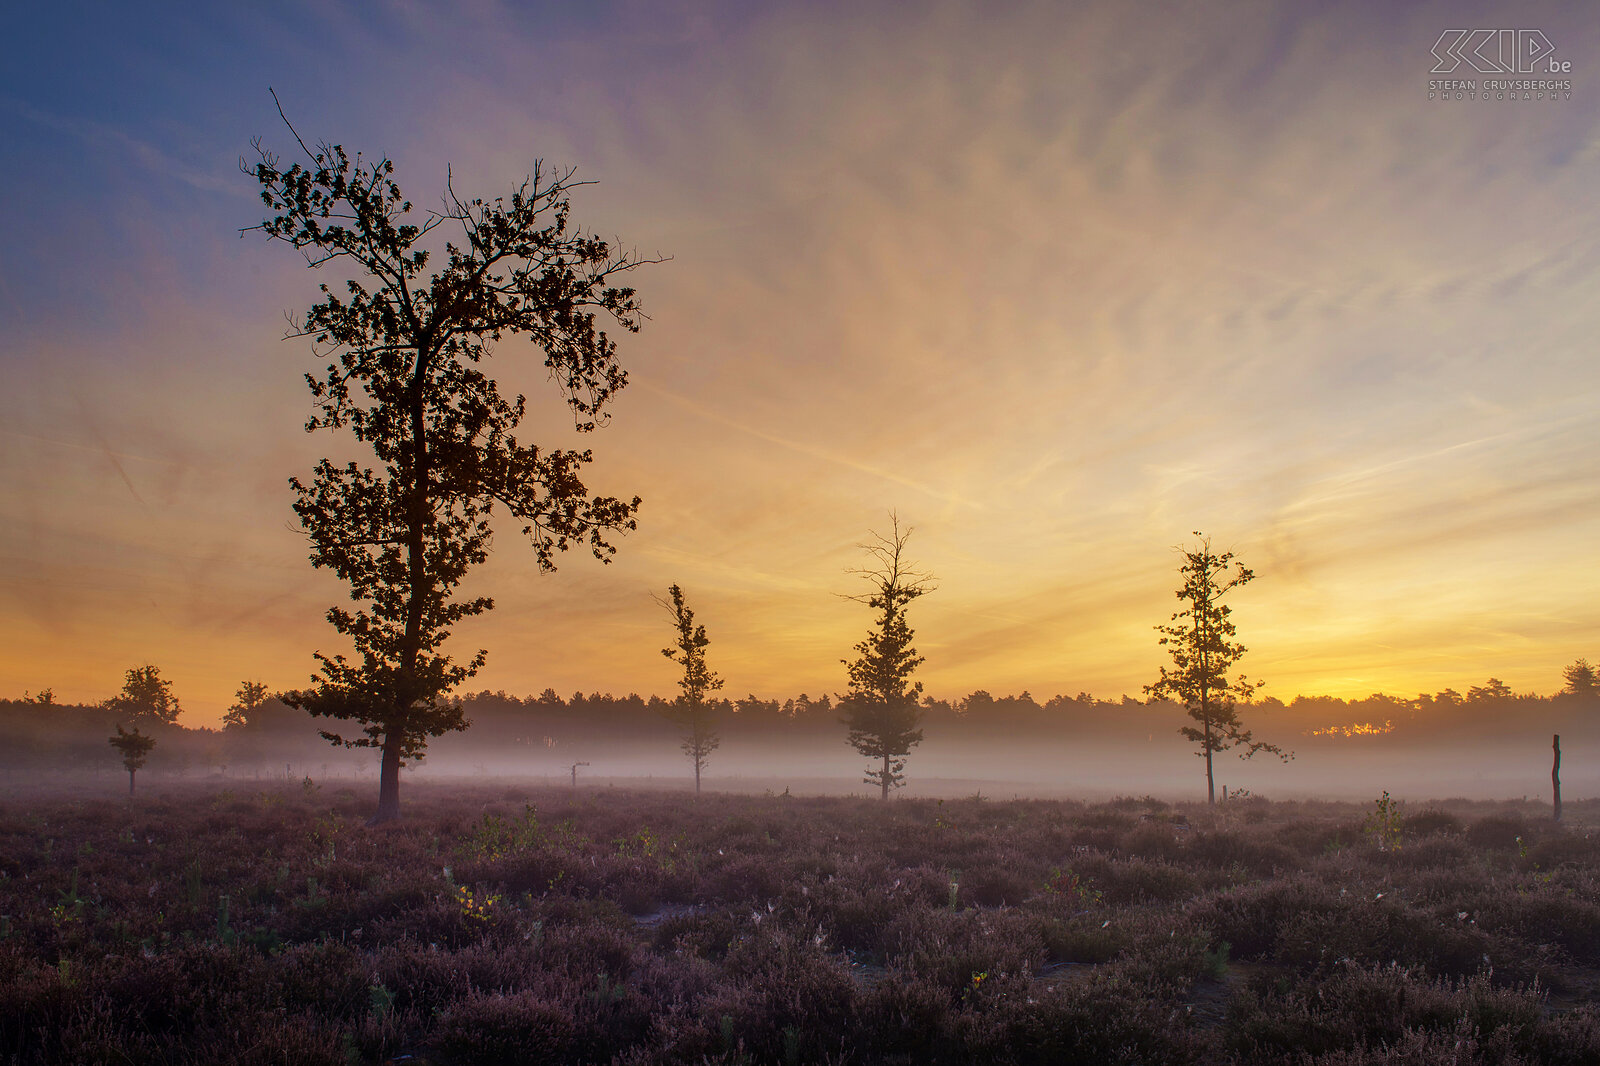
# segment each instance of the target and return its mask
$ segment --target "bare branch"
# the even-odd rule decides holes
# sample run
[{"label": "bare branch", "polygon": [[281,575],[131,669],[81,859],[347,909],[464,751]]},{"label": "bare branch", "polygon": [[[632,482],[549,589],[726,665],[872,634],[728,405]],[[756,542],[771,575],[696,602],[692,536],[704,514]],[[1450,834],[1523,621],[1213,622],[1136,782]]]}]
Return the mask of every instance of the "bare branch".
[{"label": "bare branch", "polygon": [[315,155],[306,145],[291,122],[286,115],[280,100],[273,89],[269,87],[269,94],[271,95],[281,119],[294,137],[309,160],[315,163]]}]

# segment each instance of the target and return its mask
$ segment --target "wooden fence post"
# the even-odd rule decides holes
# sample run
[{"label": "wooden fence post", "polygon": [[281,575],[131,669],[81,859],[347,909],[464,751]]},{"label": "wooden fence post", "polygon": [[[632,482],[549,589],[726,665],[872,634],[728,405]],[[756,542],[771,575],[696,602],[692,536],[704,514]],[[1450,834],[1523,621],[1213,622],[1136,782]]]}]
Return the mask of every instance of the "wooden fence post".
[{"label": "wooden fence post", "polygon": [[1561,821],[1562,813],[1560,782],[1559,776],[1561,755],[1559,734],[1554,734],[1553,739],[1553,759],[1552,774],[1553,796],[1553,813],[1554,821],[1558,823]]}]

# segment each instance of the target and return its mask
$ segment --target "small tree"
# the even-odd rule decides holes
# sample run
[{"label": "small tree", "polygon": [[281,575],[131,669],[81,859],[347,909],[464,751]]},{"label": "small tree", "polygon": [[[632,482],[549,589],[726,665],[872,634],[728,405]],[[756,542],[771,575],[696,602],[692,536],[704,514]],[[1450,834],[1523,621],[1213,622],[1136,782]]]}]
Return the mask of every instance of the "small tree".
[{"label": "small tree", "polygon": [[1277,754],[1286,761],[1293,756],[1274,745],[1254,740],[1238,718],[1236,700],[1250,698],[1265,682],[1249,682],[1243,675],[1229,677],[1229,672],[1247,649],[1232,640],[1236,633],[1229,606],[1220,602],[1225,593],[1254,579],[1254,573],[1241,565],[1233,568],[1233,552],[1213,553],[1209,539],[1196,531],[1201,543],[1195,550],[1182,550],[1186,562],[1179,568],[1184,580],[1175,596],[1187,606],[1171,616],[1171,623],[1155,626],[1174,663],[1172,670],[1162,666],[1160,679],[1143,690],[1154,699],[1168,699],[1183,705],[1200,727],[1184,726],[1179,732],[1201,747],[1197,754],[1205,759],[1209,803],[1215,804],[1213,753],[1239,746],[1246,748],[1241,757],[1248,758],[1263,750]]},{"label": "small tree", "polygon": [[24,691],[23,702],[43,707],[51,707],[58,706],[52,687],[45,687],[36,695]]},{"label": "small tree", "polygon": [[[569,193],[578,185],[571,170],[551,175],[536,160],[531,176],[502,200],[459,199],[447,179],[442,208],[414,222],[386,159],[367,162],[325,142],[312,151],[294,134],[306,158],[286,168],[257,142],[259,162],[250,169],[270,216],[256,229],[301,251],[312,268],[344,260],[356,274],[335,291],[328,286],[291,336],[311,338],[329,362],[323,374],[305,376],[317,405],[306,430],[349,428],[374,453],[378,469],[321,460],[309,484],[291,478],[297,515],[312,544],[311,563],[336,571],[360,609],[330,608],[327,617],[353,643],[361,661],[316,653],[321,668],[310,689],[283,694],[284,702],[318,716],[357,722],[359,734],[321,733],[332,743],[381,749],[380,793],[373,824],[399,817],[399,769],[423,755],[428,739],[467,727],[462,707],[447,694],[483,664],[483,650],[461,665],[440,651],[455,623],[493,607],[489,597],[460,598],[456,592],[470,569],[488,558],[491,510],[500,505],[530,538],[539,568],[553,571],[553,554],[584,543],[602,563],[615,551],[606,534],[633,529],[638,502],[589,495],[579,475],[592,453],[526,446],[513,435],[525,413],[524,397],[508,401],[482,367],[496,341],[524,336],[534,342],[583,433],[604,422],[603,407],[627,382],[612,341],[596,324],[597,310],[634,332],[641,316],[633,291],[608,282],[641,262],[569,226]],[[454,240],[429,249],[427,236],[439,226],[454,230]],[[426,273],[431,258],[441,252],[442,270]]]},{"label": "small tree", "polygon": [[875,612],[875,623],[865,639],[853,646],[859,657],[852,661],[840,660],[848,667],[849,689],[841,698],[848,743],[864,756],[881,764],[867,771],[863,782],[880,786],[882,799],[887,800],[891,789],[904,786],[905,756],[923,739],[918,702],[924,686],[910,677],[924,660],[912,645],[913,633],[905,614],[909,603],[933,590],[931,577],[916,570],[904,557],[904,549],[912,528],[900,531],[897,515],[891,513],[891,534],[886,537],[873,531],[874,542],[861,545],[872,561],[869,566],[848,571],[865,579],[873,589],[868,594],[846,597],[867,606]]},{"label": "small tree", "polygon": [[171,691],[172,682],[161,678],[159,670],[154,664],[128,669],[122,692],[106,701],[106,707],[136,725],[142,722],[174,723],[181,712],[178,701]]},{"label": "small tree", "polygon": [[1586,659],[1581,658],[1564,669],[1563,674],[1565,685],[1562,693],[1582,698],[1591,698],[1600,693],[1600,682],[1595,669]]},{"label": "small tree", "polygon": [[245,729],[258,723],[257,711],[267,703],[270,697],[263,682],[245,680],[236,693],[236,702],[228,708],[223,720],[224,729]]},{"label": "small tree", "polygon": [[670,707],[669,717],[683,728],[685,735],[680,747],[690,758],[694,767],[696,795],[700,795],[702,771],[710,755],[721,743],[715,730],[708,695],[723,686],[723,680],[707,667],[705,650],[709,644],[704,625],[695,625],[693,611],[687,607],[681,588],[676,584],[670,587],[668,600],[656,599],[672,616],[676,634],[673,646],[663,649],[661,654],[683,667],[683,676],[677,683],[682,692]]},{"label": "small tree", "polygon": [[108,742],[121,754],[124,765],[129,774],[129,793],[130,797],[134,794],[135,776],[138,769],[142,768],[156,743],[155,738],[141,734],[136,725],[131,732],[125,732],[120,723],[116,727],[116,735],[110,737]]}]

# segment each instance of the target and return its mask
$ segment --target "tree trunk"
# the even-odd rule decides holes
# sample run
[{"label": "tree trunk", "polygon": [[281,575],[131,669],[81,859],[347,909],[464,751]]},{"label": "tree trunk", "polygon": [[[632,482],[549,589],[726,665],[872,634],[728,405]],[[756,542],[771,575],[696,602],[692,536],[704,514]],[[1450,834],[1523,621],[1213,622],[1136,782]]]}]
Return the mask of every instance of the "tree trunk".
[{"label": "tree trunk", "polygon": [[1204,721],[1204,745],[1208,791],[1208,805],[1215,805],[1216,800],[1215,793],[1213,770],[1213,754],[1211,738],[1211,725],[1208,712]]},{"label": "tree trunk", "polygon": [[129,793],[130,799],[134,794],[134,780],[136,771],[130,768],[129,773]]},{"label": "tree trunk", "polygon": [[890,758],[886,753],[883,758],[883,768],[882,777],[880,782],[882,790],[881,797],[885,801],[889,798],[890,770]]},{"label": "tree trunk", "polygon": [[426,566],[425,530],[432,511],[428,494],[430,457],[427,446],[424,391],[430,354],[427,344],[419,341],[416,362],[410,381],[409,413],[412,468],[410,482],[406,487],[407,600],[405,629],[398,654],[401,677],[406,681],[404,707],[397,708],[397,719],[388,723],[382,754],[379,807],[367,824],[373,826],[400,818],[398,791],[400,758],[414,692],[410,683],[415,682],[418,659],[422,649],[423,615],[430,584]]},{"label": "tree trunk", "polygon": [[701,792],[701,760],[697,757],[695,761],[695,792],[697,799]]},{"label": "tree trunk", "polygon": [[374,826],[398,819],[400,815],[399,800],[399,775],[402,734],[396,729],[386,735],[383,747],[380,774],[380,796],[377,811],[366,824]]},{"label": "tree trunk", "polygon": [[1553,817],[1555,822],[1559,823],[1562,818],[1562,806],[1559,775],[1561,755],[1559,734],[1554,734],[1553,739],[1553,761],[1552,774],[1553,796]]}]

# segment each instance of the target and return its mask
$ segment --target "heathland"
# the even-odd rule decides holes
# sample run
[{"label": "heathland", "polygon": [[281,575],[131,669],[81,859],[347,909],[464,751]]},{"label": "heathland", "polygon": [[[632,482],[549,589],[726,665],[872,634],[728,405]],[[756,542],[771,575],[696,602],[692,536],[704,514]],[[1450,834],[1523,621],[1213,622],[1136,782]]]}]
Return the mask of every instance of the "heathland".
[{"label": "heathland", "polygon": [[1600,1059],[1600,800],[1568,801],[1562,826],[1541,803],[1476,801],[1331,803],[1236,797],[1214,808],[1130,797],[1098,804],[982,797],[870,799],[677,792],[434,781],[409,785],[405,819],[369,830],[370,789],[305,778],[280,783],[151,781],[132,802],[116,795],[112,777],[77,787],[38,779],[0,799],[0,1059],[14,1063],[753,1063],[1592,1063]]}]

